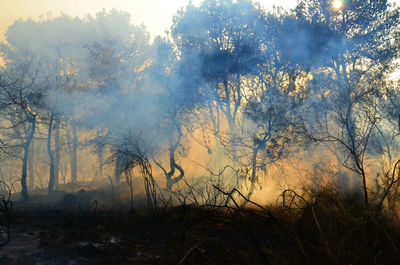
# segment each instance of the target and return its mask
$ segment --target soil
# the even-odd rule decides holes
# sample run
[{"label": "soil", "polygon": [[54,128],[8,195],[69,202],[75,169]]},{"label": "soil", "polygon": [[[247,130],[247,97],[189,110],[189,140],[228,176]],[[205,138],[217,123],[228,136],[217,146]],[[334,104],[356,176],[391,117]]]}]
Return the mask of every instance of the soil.
[{"label": "soil", "polygon": [[304,209],[295,219],[279,213],[283,209],[275,209],[272,216],[256,209],[233,209],[213,207],[204,208],[186,205],[165,209],[149,210],[145,208],[130,211],[128,207],[101,208],[96,203],[78,204],[72,200],[80,197],[87,197],[88,193],[65,194],[63,200],[57,203],[46,203],[46,198],[42,198],[41,203],[29,203],[15,202],[12,213],[10,241],[6,241],[6,230],[4,226],[0,227],[0,264],[33,265],[123,264],[148,265],[186,264],[190,265],[211,264],[342,264],[400,264],[400,256],[398,245],[400,241],[400,229],[383,216],[369,213],[357,205],[345,211],[332,204],[316,206]]},{"label": "soil", "polygon": [[[236,264],[239,259],[237,251],[246,251],[246,238],[239,234],[231,233],[232,228],[220,211],[214,211],[192,208],[188,206],[159,211],[139,210],[134,212],[123,210],[96,210],[92,208],[80,209],[66,209],[51,205],[37,207],[29,206],[14,207],[12,218],[10,241],[4,244],[0,251],[0,264],[33,264],[37,265],[66,264],[70,265],[74,264]],[[251,258],[259,264],[264,264],[257,258]],[[5,229],[2,234],[3,240],[6,238]]]}]

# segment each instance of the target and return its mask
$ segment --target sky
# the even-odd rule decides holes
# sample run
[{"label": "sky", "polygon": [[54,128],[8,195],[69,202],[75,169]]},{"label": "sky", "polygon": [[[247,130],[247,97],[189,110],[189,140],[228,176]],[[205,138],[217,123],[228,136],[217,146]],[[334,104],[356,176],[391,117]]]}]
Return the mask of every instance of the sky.
[{"label": "sky", "polygon": [[[72,16],[84,17],[89,14],[94,15],[103,9],[109,10],[113,8],[131,13],[132,22],[137,25],[144,24],[152,36],[163,34],[165,30],[170,28],[173,16],[178,10],[186,6],[190,0],[0,0],[0,42],[4,40],[4,35],[10,25],[15,21],[21,18],[24,19],[31,18],[36,19],[49,13],[53,16],[57,16],[63,13]],[[295,7],[297,0],[257,0],[253,2],[258,2],[266,9],[270,8],[274,5],[282,6],[289,9]],[[400,7],[400,0],[388,0],[395,3]],[[198,4],[203,0],[191,0],[194,4]],[[0,65],[2,61],[0,57]]]},{"label": "sky", "polygon": [[[4,34],[9,26],[16,20],[20,18],[30,18],[37,19],[39,16],[48,14],[50,12],[54,17],[63,13],[69,15],[83,17],[89,14],[93,15],[105,8],[107,10],[114,8],[118,10],[127,11],[131,14],[133,24],[145,24],[148,30],[153,36],[161,34],[172,24],[172,18],[176,11],[187,5],[190,0],[0,0],[0,40],[4,39]],[[260,3],[266,8],[272,7],[273,4],[284,5],[287,9],[295,6],[297,0],[261,0]],[[198,4],[202,0],[193,0],[193,4]]]},{"label": "sky", "polygon": [[[153,36],[163,34],[163,32],[171,26],[173,15],[180,9],[188,4],[190,0],[0,0],[0,41],[4,39],[4,34],[9,26],[16,20],[21,18],[25,19],[30,17],[36,19],[44,15],[51,13],[52,17],[63,13],[69,15],[83,17],[90,13],[92,16],[103,9],[109,10],[113,8],[131,13],[133,24],[142,24],[146,25],[147,29]],[[295,7],[297,0],[258,0],[263,7],[270,8],[274,5],[280,5],[286,8],[291,8]],[[395,2],[400,6],[400,0],[388,0],[391,2]],[[193,4],[199,4],[202,0],[193,0]]]},{"label": "sky", "polygon": [[[36,19],[43,15],[50,13],[54,16],[64,13],[68,15],[83,17],[89,14],[93,15],[105,8],[107,10],[114,8],[118,10],[127,11],[132,15],[132,22],[135,24],[145,24],[148,30],[153,36],[161,34],[172,24],[172,18],[176,11],[187,5],[190,0],[0,0],[0,40],[4,40],[4,34],[9,26],[16,20],[20,18],[26,19],[30,17]],[[295,7],[297,0],[258,0],[263,7],[269,8],[275,5],[281,5],[286,8],[291,8]],[[388,0],[391,2],[395,2],[400,6],[400,0]],[[194,4],[198,4],[202,0],[193,0]]]}]

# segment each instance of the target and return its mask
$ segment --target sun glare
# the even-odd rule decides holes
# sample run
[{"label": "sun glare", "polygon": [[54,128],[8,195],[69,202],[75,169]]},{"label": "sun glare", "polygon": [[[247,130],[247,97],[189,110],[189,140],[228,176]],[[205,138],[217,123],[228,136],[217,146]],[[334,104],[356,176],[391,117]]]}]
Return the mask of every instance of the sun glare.
[{"label": "sun glare", "polygon": [[334,0],[333,3],[333,7],[336,9],[340,9],[342,6],[342,1],[340,0]]}]

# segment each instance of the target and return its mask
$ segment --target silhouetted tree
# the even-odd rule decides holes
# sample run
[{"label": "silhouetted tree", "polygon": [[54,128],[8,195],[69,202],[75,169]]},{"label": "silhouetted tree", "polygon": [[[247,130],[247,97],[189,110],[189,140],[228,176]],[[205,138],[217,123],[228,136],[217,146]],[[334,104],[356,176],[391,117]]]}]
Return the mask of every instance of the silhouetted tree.
[{"label": "silhouetted tree", "polygon": [[[48,190],[51,192],[58,181],[59,165],[61,154],[61,139],[60,134],[63,116],[71,116],[73,108],[72,104],[68,105],[63,99],[71,89],[71,79],[76,84],[79,71],[84,67],[84,52],[82,41],[85,43],[86,39],[76,39],[84,32],[88,33],[89,31],[83,20],[72,18],[64,15],[56,18],[50,16],[44,17],[37,21],[29,20],[18,20],[9,28],[6,34],[7,43],[2,45],[2,50],[5,57],[9,62],[14,62],[22,55],[27,47],[41,56],[42,60],[40,67],[40,84],[45,88],[43,98],[43,107],[47,110],[42,113],[41,121],[47,122],[48,129],[47,132],[47,145],[50,169]],[[79,74],[79,80],[84,80],[84,74]],[[83,34],[88,39],[91,35],[87,34]],[[76,142],[76,133],[73,142]]]},{"label": "silhouetted tree", "polygon": [[[154,128],[157,135],[161,136],[158,140],[153,155],[153,160],[158,167],[162,170],[166,180],[166,189],[171,190],[174,185],[183,179],[185,173],[183,168],[180,164],[177,159],[178,154],[183,155],[187,152],[190,147],[185,140],[186,136],[184,130],[192,124],[191,116],[198,106],[202,104],[203,98],[198,86],[193,83],[188,82],[186,78],[179,73],[185,62],[179,61],[174,47],[171,42],[165,39],[157,38],[153,44],[154,53],[152,63],[146,71],[147,77],[144,84],[151,90],[155,92],[154,99],[157,104],[157,111],[156,113],[159,117],[158,123]],[[166,167],[157,157],[161,158],[167,153],[168,161]]]},{"label": "silhouetted tree", "polygon": [[[188,86],[200,87],[210,116],[217,145],[217,156],[216,161],[221,161],[223,153],[220,149],[225,137],[237,137],[238,120],[243,104],[246,85],[244,81],[247,76],[256,73],[258,65],[261,61],[260,56],[262,48],[261,37],[263,33],[263,11],[257,6],[246,0],[234,1],[227,0],[221,1],[210,1],[203,1],[199,7],[189,5],[175,16],[171,34],[179,51],[180,63],[179,73],[183,76],[191,76],[187,81]],[[230,148],[231,156],[236,165],[237,148]]]},{"label": "silhouetted tree", "polygon": [[38,113],[42,105],[43,87],[40,86],[38,81],[39,67],[40,63],[37,58],[31,52],[27,51],[25,56],[7,65],[7,69],[2,74],[2,82],[0,88],[0,98],[2,107],[1,116],[6,125],[1,129],[6,130],[3,134],[5,136],[2,140],[4,150],[9,154],[22,158],[21,187],[22,187],[21,194],[24,200],[29,200],[26,179],[27,181],[27,173],[29,150],[36,131],[38,120]]},{"label": "silhouetted tree", "polygon": [[324,0],[318,1],[300,1],[296,10],[297,19],[301,21],[311,29],[299,42],[312,54],[314,41],[320,44],[316,54],[325,54],[322,58],[314,57],[318,62],[314,68],[314,88],[316,89],[314,122],[310,121],[309,125],[315,125],[314,138],[319,140],[335,142],[342,156],[343,165],[360,177],[365,204],[368,205],[367,166],[366,162],[370,149],[370,140],[380,122],[377,107],[382,90],[381,81],[385,76],[385,71],[398,54],[399,47],[395,44],[400,39],[395,30],[399,24],[399,9],[394,9],[385,1],[378,0],[370,1],[345,1],[340,9],[334,9],[332,2]]},{"label": "silhouetted tree", "polygon": [[251,170],[249,196],[252,194],[258,179],[257,172],[260,168],[264,170],[271,164],[285,158],[293,145],[298,146],[300,142],[299,131],[303,125],[300,113],[304,111],[303,104],[308,95],[308,90],[307,86],[310,76],[308,71],[309,67],[303,65],[295,58],[286,54],[286,48],[281,45],[292,31],[287,30],[296,26],[297,21],[293,17],[275,10],[277,13],[266,14],[264,33],[262,40],[263,48],[260,57],[263,61],[258,66],[258,70],[254,76],[247,80],[244,108],[243,125],[244,134],[236,140],[236,144],[245,147],[241,154],[246,155],[246,148],[251,150],[249,165]]}]

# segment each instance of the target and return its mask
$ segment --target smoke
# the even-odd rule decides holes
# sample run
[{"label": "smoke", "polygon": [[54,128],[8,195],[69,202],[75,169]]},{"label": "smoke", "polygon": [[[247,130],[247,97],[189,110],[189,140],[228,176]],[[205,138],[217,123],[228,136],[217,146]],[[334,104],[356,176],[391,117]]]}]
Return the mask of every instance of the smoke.
[{"label": "smoke", "polygon": [[[37,21],[29,19],[16,21],[7,31],[7,44],[1,45],[1,52],[8,62],[6,69],[29,57],[40,58],[34,63],[38,73],[35,86],[40,87],[41,103],[31,106],[45,125],[51,115],[60,119],[73,120],[81,131],[91,133],[103,128],[102,142],[111,158],[122,147],[133,153],[145,152],[160,169],[162,178],[175,177],[185,174],[196,175],[195,163],[198,171],[211,176],[225,176],[230,184],[253,192],[255,184],[265,181],[260,178],[269,175],[268,170],[278,163],[288,165],[290,159],[299,154],[311,157],[303,149],[314,142],[334,136],[344,142],[348,140],[342,130],[346,124],[341,124],[340,117],[353,115],[349,108],[356,104],[374,103],[362,93],[376,74],[363,76],[361,69],[374,64],[375,57],[383,53],[382,62],[395,52],[374,44],[369,45],[364,40],[374,32],[355,34],[361,26],[371,27],[376,24],[363,20],[365,16],[355,17],[345,28],[339,12],[328,9],[324,0],[320,6],[312,6],[313,1],[304,1],[293,11],[271,10],[267,12],[249,0],[206,0],[198,6],[190,4],[175,15],[168,37],[151,39],[145,27],[132,25],[129,14],[113,10],[100,12],[95,16],[82,19],[67,16],[45,17]],[[367,128],[354,137],[362,144],[369,141],[362,139],[370,127],[362,125],[350,127]],[[359,123],[366,118],[357,112],[353,121]],[[342,89],[349,84],[354,86],[352,91]],[[377,68],[386,69],[384,63],[379,62]],[[348,157],[345,150],[340,157]],[[385,23],[383,32],[389,30]],[[373,140],[378,144],[385,141]]]}]

